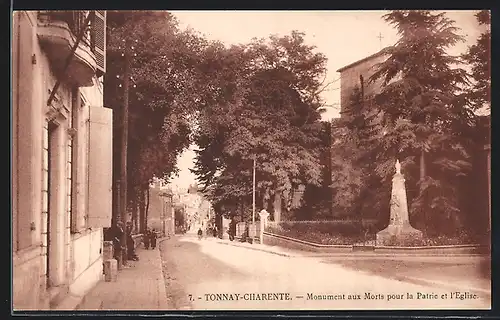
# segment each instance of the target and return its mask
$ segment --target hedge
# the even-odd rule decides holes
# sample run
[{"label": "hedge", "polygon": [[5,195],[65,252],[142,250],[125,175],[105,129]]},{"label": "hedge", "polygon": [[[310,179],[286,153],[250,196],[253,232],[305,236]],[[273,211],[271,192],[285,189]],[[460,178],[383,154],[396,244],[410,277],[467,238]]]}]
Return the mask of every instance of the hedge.
[{"label": "hedge", "polygon": [[373,240],[378,229],[376,225],[378,221],[370,220],[327,220],[325,221],[286,221],[275,224],[270,224],[266,230],[268,232],[315,243],[324,244],[353,244],[369,240]]},{"label": "hedge", "polygon": [[[278,224],[272,223],[267,227],[266,231],[272,233],[314,243],[330,245],[350,245],[367,242],[375,244],[376,233],[384,229],[374,220],[326,220],[324,221],[285,221]],[[422,239],[394,239],[384,245],[391,246],[406,246],[410,247],[425,246],[455,245],[476,244],[482,244],[482,241],[464,232],[459,232],[455,235],[451,236],[442,235],[432,236],[424,234]]]}]

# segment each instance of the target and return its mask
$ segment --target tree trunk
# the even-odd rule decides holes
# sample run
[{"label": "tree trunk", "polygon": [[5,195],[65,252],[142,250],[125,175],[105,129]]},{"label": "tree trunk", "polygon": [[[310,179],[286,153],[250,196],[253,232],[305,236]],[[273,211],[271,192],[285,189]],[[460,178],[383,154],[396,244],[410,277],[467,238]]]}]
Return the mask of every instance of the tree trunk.
[{"label": "tree trunk", "polygon": [[281,194],[280,192],[276,192],[274,195],[274,205],[273,203],[274,211],[274,221],[275,223],[279,223],[281,220]]},{"label": "tree trunk", "polygon": [[425,151],[423,150],[421,150],[420,159],[420,180],[424,179],[426,175],[426,171],[425,156]]},{"label": "tree trunk", "polygon": [[147,226],[146,224],[145,205],[144,193],[141,189],[139,193],[138,191],[139,203],[138,202],[139,210],[140,227],[140,231],[143,235],[146,231]]},{"label": "tree trunk", "polygon": [[[269,195],[269,189],[266,188],[266,189],[262,198],[262,209],[268,210],[268,199],[270,198]],[[258,209],[256,213],[257,215],[258,211]]]},{"label": "tree trunk", "polygon": [[146,197],[146,201],[145,212],[146,226],[148,223],[148,218],[150,198],[150,195],[149,184],[146,190],[145,189]]},{"label": "tree trunk", "polygon": [[132,213],[132,218],[133,232],[138,232],[138,207],[137,194],[134,189],[134,191],[131,199]]}]

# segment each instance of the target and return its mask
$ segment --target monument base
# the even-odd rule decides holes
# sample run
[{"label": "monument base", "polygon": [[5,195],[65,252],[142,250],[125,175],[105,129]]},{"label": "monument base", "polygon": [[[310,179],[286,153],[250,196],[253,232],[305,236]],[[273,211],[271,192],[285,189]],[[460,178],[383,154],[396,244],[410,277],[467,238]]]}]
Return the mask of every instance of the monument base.
[{"label": "monument base", "polygon": [[422,231],[415,229],[411,225],[407,223],[408,224],[396,225],[390,225],[381,231],[377,233],[376,237],[376,241],[377,245],[387,245],[396,241],[415,240],[419,240],[423,238],[423,234]]}]

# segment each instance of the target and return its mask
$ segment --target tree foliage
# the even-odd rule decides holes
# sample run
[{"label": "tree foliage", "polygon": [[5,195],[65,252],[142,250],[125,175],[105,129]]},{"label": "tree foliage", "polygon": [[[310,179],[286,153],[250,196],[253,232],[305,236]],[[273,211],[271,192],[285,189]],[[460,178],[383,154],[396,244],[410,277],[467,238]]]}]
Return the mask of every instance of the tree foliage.
[{"label": "tree foliage", "polygon": [[[115,137],[120,137],[122,133],[122,125],[124,94],[125,46],[129,48],[130,75],[129,100],[128,149],[127,155],[128,169],[128,200],[145,204],[145,193],[153,177],[167,178],[177,170],[176,164],[177,156],[190,144],[191,118],[197,107],[197,93],[203,91],[203,80],[198,77],[197,66],[207,42],[189,30],[179,31],[175,18],[170,13],[151,11],[108,11],[107,20],[107,72],[105,76],[105,90],[104,95],[105,105],[115,109]],[[120,144],[115,142],[115,171],[120,164],[119,156]]]},{"label": "tree foliage", "polygon": [[456,231],[460,226],[461,218],[458,197],[458,185],[470,169],[469,154],[467,147],[470,138],[467,134],[474,122],[475,117],[471,110],[465,89],[469,84],[467,73],[459,65],[460,59],[446,53],[447,49],[463,40],[458,34],[454,22],[446,17],[445,13],[421,10],[415,11],[396,10],[382,17],[398,30],[399,39],[395,45],[387,50],[388,58],[379,65],[369,81],[383,80],[381,90],[372,97],[359,97],[359,91],[353,93],[353,98],[341,121],[344,132],[337,147],[337,152],[334,156],[334,186],[335,191],[334,202],[337,207],[345,208],[351,205],[352,214],[370,215],[370,212],[388,214],[391,182],[396,157],[400,159],[405,176],[410,205],[410,216],[416,226],[429,232]]},{"label": "tree foliage", "polygon": [[248,212],[252,195],[252,172],[254,156],[256,163],[256,176],[259,207],[266,207],[267,202],[275,193],[283,197],[290,208],[293,191],[305,184],[320,185],[322,180],[322,168],[319,157],[320,135],[322,128],[317,110],[320,105],[319,92],[321,85],[318,77],[324,72],[325,56],[313,52],[314,48],[305,44],[302,33],[294,32],[290,35],[283,37],[271,36],[268,41],[256,39],[249,45],[226,48],[221,47],[211,70],[213,77],[208,84],[220,89],[219,95],[207,103],[201,114],[196,141],[200,149],[197,153],[195,173],[199,176],[203,189],[212,199],[236,210]]},{"label": "tree foliage", "polygon": [[463,55],[464,60],[472,67],[472,77],[474,81],[470,91],[470,99],[475,110],[485,107],[485,106],[489,108],[491,104],[491,21],[491,16],[489,10],[482,10],[476,14],[476,16],[478,23],[486,28],[486,29],[479,37],[474,45],[470,46],[466,54]]}]

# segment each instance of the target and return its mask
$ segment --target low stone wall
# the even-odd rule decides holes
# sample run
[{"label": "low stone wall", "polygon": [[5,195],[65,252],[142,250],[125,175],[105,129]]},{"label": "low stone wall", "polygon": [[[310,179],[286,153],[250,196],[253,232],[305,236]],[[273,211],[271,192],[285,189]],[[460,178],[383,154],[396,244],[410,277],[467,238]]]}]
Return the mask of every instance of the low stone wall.
[{"label": "low stone wall", "polygon": [[263,241],[265,245],[278,246],[285,248],[297,250],[301,250],[313,252],[330,253],[352,252],[352,246],[348,245],[325,245],[313,243],[280,235],[272,234],[264,231]]},{"label": "low stone wall", "polygon": [[341,253],[364,252],[368,253],[391,254],[418,255],[444,255],[489,254],[488,246],[478,245],[463,245],[408,247],[365,245],[324,245],[305,241],[280,235],[273,234],[268,232],[264,232],[264,244],[273,246],[277,246],[290,249],[307,251],[312,252],[329,253],[336,254]]},{"label": "low stone wall", "polygon": [[436,246],[408,247],[386,246],[375,246],[373,250],[377,253],[414,254],[419,254],[423,255],[428,254],[436,255],[457,254],[488,254],[488,247],[480,245],[475,245],[460,245],[440,246]]}]

